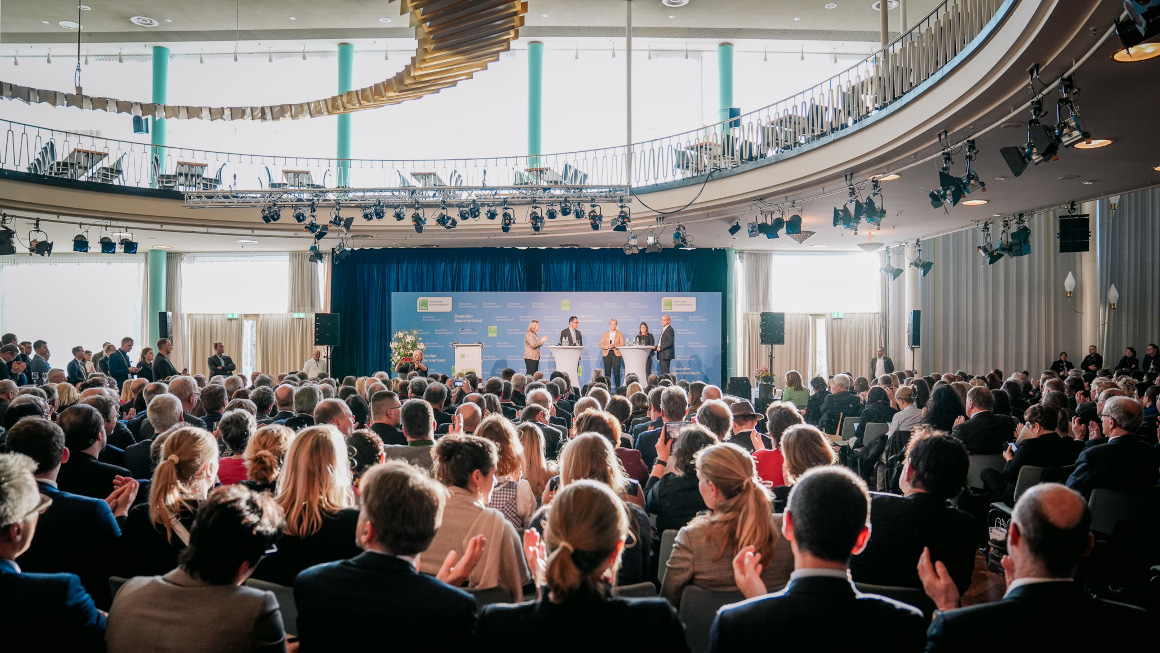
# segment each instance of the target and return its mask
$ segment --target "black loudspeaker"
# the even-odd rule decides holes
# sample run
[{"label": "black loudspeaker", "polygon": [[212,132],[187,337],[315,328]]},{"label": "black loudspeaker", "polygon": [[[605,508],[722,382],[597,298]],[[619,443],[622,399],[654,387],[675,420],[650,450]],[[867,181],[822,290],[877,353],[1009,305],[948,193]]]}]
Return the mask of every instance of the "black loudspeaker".
[{"label": "black loudspeaker", "polygon": [[748,377],[730,377],[726,385],[726,394],[738,397],[747,400],[751,400],[752,396],[752,389],[750,381]]},{"label": "black loudspeaker", "polygon": [[762,345],[784,345],[784,313],[766,312],[761,312],[761,323],[760,336]]},{"label": "black loudspeaker", "polygon": [[172,312],[162,311],[158,313],[159,327],[159,338],[172,338],[172,323],[173,317]]},{"label": "black loudspeaker", "polygon": [[1076,215],[1074,216],[1064,216],[1059,218],[1059,253],[1085,252],[1089,251],[1090,243],[1090,235],[1089,215]]},{"label": "black loudspeaker", "polygon": [[907,327],[908,343],[908,347],[921,347],[921,310],[911,310],[910,313]]},{"label": "black loudspeaker", "polygon": [[336,313],[326,314],[315,314],[315,333],[314,346],[338,346],[340,341],[339,337],[340,315]]}]

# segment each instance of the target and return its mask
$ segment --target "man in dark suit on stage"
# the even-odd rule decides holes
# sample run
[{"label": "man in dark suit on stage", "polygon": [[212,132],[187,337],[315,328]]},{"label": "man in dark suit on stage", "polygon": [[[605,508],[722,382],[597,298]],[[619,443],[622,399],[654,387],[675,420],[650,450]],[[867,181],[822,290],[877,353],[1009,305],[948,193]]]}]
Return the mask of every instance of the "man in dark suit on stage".
[{"label": "man in dark suit on stage", "polygon": [[1142,408],[1138,402],[1127,397],[1117,396],[1106,400],[1101,417],[1101,428],[1109,439],[1107,443],[1084,449],[1076,461],[1076,466],[1066,485],[1089,499],[1093,489],[1104,488],[1127,492],[1141,492],[1156,486],[1160,454],[1152,442],[1146,442],[1135,434],[1142,420]]},{"label": "man in dark suit on stage", "polygon": [[209,357],[207,361],[210,369],[210,378],[217,376],[228,376],[236,370],[236,366],[230,357],[224,354],[224,345],[220,342],[215,342],[213,346],[215,354]]},{"label": "man in dark suit on stage", "polygon": [[472,596],[455,587],[468,578],[483,549],[482,535],[472,539],[454,569],[450,554],[435,578],[416,572],[416,558],[432,543],[445,502],[444,487],[419,470],[398,460],[375,466],[361,478],[362,503],[355,539],[365,551],[352,559],[312,566],[298,575],[293,586],[298,616],[298,632],[303,648],[352,651],[381,646],[383,632],[408,641],[421,637],[430,650],[451,650],[471,639],[476,617],[476,605]]},{"label": "man in dark suit on stage", "polygon": [[173,348],[171,340],[167,338],[161,338],[156,343],[157,352],[152,363],[153,381],[163,381],[179,374],[172,364],[169,358]]},{"label": "man in dark suit on stage", "polygon": [[922,588],[915,562],[926,548],[930,549],[933,557],[947,567],[959,592],[965,592],[971,583],[975,560],[977,527],[971,515],[948,505],[948,501],[958,495],[965,483],[969,466],[968,453],[960,441],[945,435],[924,435],[915,435],[910,439],[900,481],[904,496],[875,493],[871,495],[871,536],[865,549],[851,561],[851,575],[856,582],[888,586]]},{"label": "man in dark suit on stage", "polygon": [[48,574],[24,572],[16,561],[33,542],[40,516],[51,506],[41,495],[33,475],[36,463],[22,455],[4,454],[0,456],[0,515],[6,516],[0,522],[0,613],[8,626],[5,633],[6,650],[32,650],[50,641],[52,650],[84,652],[105,650],[105,616],[99,612],[77,576],[65,573]]},{"label": "man in dark suit on stage", "polygon": [[[1075,492],[1059,484],[1039,484],[1026,492],[1015,507],[1007,535],[1008,554],[1002,561],[1008,586],[1005,597],[999,601],[958,609],[959,593],[947,570],[924,553],[918,567],[925,590],[939,609],[928,631],[927,653],[975,652],[993,649],[998,645],[1009,651],[1093,651],[1117,647],[1111,638],[1124,643],[1150,641],[1154,630],[1146,612],[1136,607],[1093,598],[1073,579],[1079,560],[1090,551],[1094,541],[1090,531],[1091,515],[1086,501]],[[1061,624],[1061,617],[1072,619]]]},{"label": "man in dark suit on stage", "polygon": [[662,330],[659,341],[656,347],[658,364],[661,375],[670,374],[670,366],[675,357],[675,332],[671,324],[671,318],[668,314],[661,317]]},{"label": "man in dark suit on stage", "polygon": [[925,643],[926,622],[920,610],[888,598],[857,591],[848,575],[850,558],[862,550],[870,536],[869,498],[865,483],[844,467],[816,467],[802,476],[793,487],[784,517],[783,531],[793,550],[795,569],[786,588],[768,596],[750,546],[741,550],[734,565],[737,584],[749,600],[720,609],[710,634],[712,650],[721,653],[766,650],[772,641],[788,651],[855,651],[865,648],[869,632],[875,650],[920,651]]},{"label": "man in dark suit on stage", "polygon": [[570,316],[568,323],[568,327],[562,330],[560,337],[560,344],[571,346],[583,346],[582,333],[578,329],[578,316]]},{"label": "man in dark suit on stage", "polygon": [[992,393],[985,387],[977,386],[968,391],[966,407],[967,419],[955,425],[952,430],[952,435],[958,438],[966,447],[970,454],[1001,454],[1006,448],[1008,443],[1014,440],[1015,432],[1015,422],[1010,416],[998,415],[992,412],[994,401]]},{"label": "man in dark suit on stage", "polygon": [[872,383],[883,375],[892,374],[895,368],[891,359],[885,355],[885,348],[879,347],[876,352],[876,356],[871,359],[870,368],[870,378]]},{"label": "man in dark suit on stage", "polygon": [[73,360],[67,364],[67,382],[73,385],[76,385],[84,381],[87,377],[83,346],[77,346],[72,349]]}]

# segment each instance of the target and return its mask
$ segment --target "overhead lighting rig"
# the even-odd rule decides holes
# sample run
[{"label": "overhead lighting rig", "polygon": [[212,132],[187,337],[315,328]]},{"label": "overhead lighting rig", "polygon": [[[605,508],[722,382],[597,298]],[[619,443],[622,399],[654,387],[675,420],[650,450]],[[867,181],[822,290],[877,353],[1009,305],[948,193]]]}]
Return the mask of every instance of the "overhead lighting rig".
[{"label": "overhead lighting rig", "polygon": [[626,204],[625,203],[624,198],[620,198],[619,207],[619,211],[617,215],[612,221],[612,231],[625,232],[631,223],[631,216]]},{"label": "overhead lighting rig", "polygon": [[1060,97],[1056,104],[1056,125],[1043,124],[1042,119],[1046,116],[1041,97],[1042,90],[1036,91],[1034,81],[1039,80],[1039,68],[1036,64],[1029,72],[1029,89],[1033,97],[1030,106],[1026,145],[999,148],[1000,152],[1014,176],[1019,177],[1029,165],[1037,165],[1045,161],[1058,159],[1059,146],[1071,147],[1079,143],[1091,143],[1091,135],[1084,127],[1075,99],[1079,91],[1073,75],[1060,78],[1058,86]]},{"label": "overhead lighting rig", "polygon": [[890,259],[890,249],[887,247],[885,254],[886,264],[881,268],[881,272],[886,276],[888,281],[893,281],[900,277],[905,270],[901,268],[897,268],[892,265]]},{"label": "overhead lighting rig", "polygon": [[[602,210],[599,204],[593,202],[587,216],[591,227],[593,231],[598,231],[603,220]],[[578,205],[579,213],[583,213],[582,207]]]},{"label": "overhead lighting rig", "polygon": [[917,255],[916,259],[909,264],[911,267],[920,271],[923,277],[927,276],[933,268],[933,262],[922,259],[921,252],[921,242],[916,240],[916,251]]},{"label": "overhead lighting rig", "polygon": [[963,142],[962,147],[965,152],[966,165],[964,175],[960,177],[953,176],[950,172],[953,161],[953,149],[947,140],[948,133],[944,131],[938,135],[939,143],[943,146],[942,165],[939,174],[939,187],[929,192],[930,201],[933,208],[943,208],[946,212],[946,206],[957,206],[967,196],[973,193],[986,191],[985,184],[973,168],[973,162],[977,156],[977,148],[973,139],[968,139]]},{"label": "overhead lighting rig", "polygon": [[626,255],[637,254],[641,251],[638,245],[638,237],[634,234],[628,237],[628,239],[623,247],[623,250]]},{"label": "overhead lighting rig", "polygon": [[678,225],[673,233],[673,242],[675,248],[684,249],[694,249],[692,245],[693,239],[688,233],[684,225]]}]

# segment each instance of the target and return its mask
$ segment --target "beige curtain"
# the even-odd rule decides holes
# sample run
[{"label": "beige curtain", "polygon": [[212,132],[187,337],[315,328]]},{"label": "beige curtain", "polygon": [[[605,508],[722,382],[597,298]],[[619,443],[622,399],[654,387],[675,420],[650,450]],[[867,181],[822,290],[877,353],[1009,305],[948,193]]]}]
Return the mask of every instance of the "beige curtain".
[{"label": "beige curtain", "polygon": [[189,367],[186,355],[187,348],[185,336],[187,331],[185,325],[185,316],[182,310],[182,282],[181,271],[184,254],[169,252],[166,258],[166,304],[167,310],[173,314],[171,340],[173,344],[173,350],[170,356],[171,363],[178,370]]},{"label": "beige curtain", "polygon": [[308,313],[305,318],[295,318],[289,314],[259,314],[256,326],[256,370],[273,376],[279,373],[300,370],[302,363],[313,353],[314,329],[314,313]]},{"label": "beige curtain", "polygon": [[236,365],[241,369],[244,319],[228,319],[224,314],[191,314],[186,316],[189,369],[191,374],[209,374],[208,358],[213,354],[213,343],[219,341],[223,343],[225,354],[231,357]]},{"label": "beige curtain", "polygon": [[289,257],[289,284],[288,313],[313,313],[320,312],[321,305],[319,287],[317,264],[309,261],[309,252],[290,252]]},{"label": "beige curtain", "polygon": [[875,355],[879,342],[882,320],[882,313],[846,313],[843,318],[836,319],[831,316],[826,316],[827,363],[829,375],[850,372],[856,377],[870,375],[869,362]]},{"label": "beige curtain", "polygon": [[[773,346],[773,371],[777,387],[784,387],[784,376],[787,371],[797,370],[807,384],[815,370],[812,353],[814,349],[812,327],[812,316],[804,314],[785,314],[785,345]],[[744,341],[747,345],[744,351],[741,372],[752,380],[754,371],[759,368],[769,366],[769,346],[760,344],[760,313],[749,313],[744,316]]]}]

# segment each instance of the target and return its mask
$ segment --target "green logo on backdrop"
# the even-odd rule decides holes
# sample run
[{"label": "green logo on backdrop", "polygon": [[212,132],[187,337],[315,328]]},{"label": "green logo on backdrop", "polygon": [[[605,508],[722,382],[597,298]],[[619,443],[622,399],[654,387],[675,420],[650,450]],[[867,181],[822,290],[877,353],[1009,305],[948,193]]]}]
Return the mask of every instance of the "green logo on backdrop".
[{"label": "green logo on backdrop", "polygon": [[673,308],[673,302],[671,298],[664,298],[662,301],[662,310],[667,311],[671,311]]},{"label": "green logo on backdrop", "polygon": [[425,298],[419,299],[418,308],[419,311],[428,311],[429,307],[429,300]]},{"label": "green logo on backdrop", "polygon": [[564,311],[570,310],[570,300],[561,300],[561,310]]},{"label": "green logo on backdrop", "polygon": [[498,326],[488,326],[488,337],[498,337]]}]

